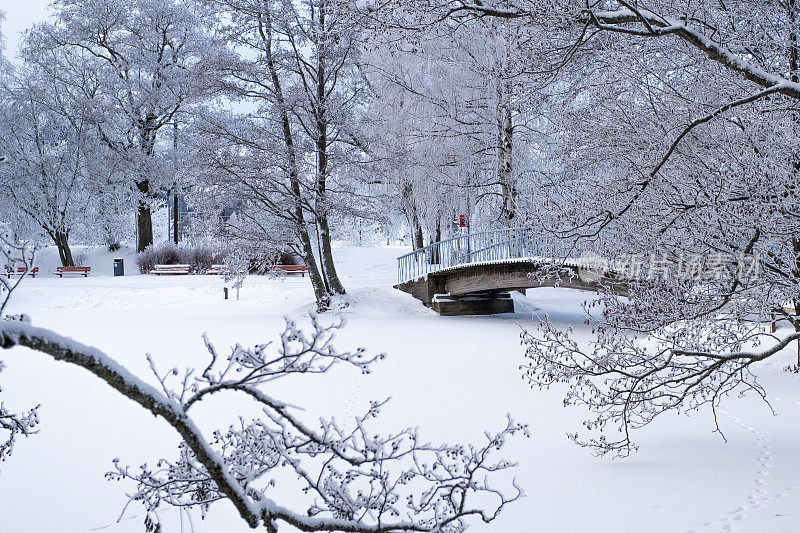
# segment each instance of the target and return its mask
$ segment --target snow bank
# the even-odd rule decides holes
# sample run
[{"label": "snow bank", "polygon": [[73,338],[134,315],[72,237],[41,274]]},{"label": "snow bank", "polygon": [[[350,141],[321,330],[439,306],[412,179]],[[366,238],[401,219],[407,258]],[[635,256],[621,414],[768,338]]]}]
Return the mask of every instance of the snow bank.
[{"label": "snow bank", "polygon": [[[125,275],[140,275],[135,263],[136,252],[134,248],[125,246],[115,252],[109,252],[107,247],[74,245],[70,247],[76,265],[83,266],[90,266],[92,270],[90,276],[113,276],[113,259],[118,258],[124,259]],[[54,277],[53,272],[61,265],[57,248],[53,246],[45,246],[37,252],[35,264],[40,270],[39,276]]]}]

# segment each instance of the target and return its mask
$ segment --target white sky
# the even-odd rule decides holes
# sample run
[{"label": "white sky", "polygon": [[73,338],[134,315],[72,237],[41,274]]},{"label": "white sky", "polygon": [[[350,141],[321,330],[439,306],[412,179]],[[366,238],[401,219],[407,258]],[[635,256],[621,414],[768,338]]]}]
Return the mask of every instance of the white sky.
[{"label": "white sky", "polygon": [[21,32],[28,28],[34,23],[42,21],[46,19],[49,13],[46,7],[50,2],[50,0],[0,0],[0,10],[5,12],[6,19],[3,24],[2,31],[5,39],[6,49],[6,55],[9,59],[13,59],[17,52],[21,36]]}]

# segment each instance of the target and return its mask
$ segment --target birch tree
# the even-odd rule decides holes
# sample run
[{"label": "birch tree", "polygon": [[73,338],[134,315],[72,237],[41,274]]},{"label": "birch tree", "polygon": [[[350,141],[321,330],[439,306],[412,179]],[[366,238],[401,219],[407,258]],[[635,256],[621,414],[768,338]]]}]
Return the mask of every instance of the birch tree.
[{"label": "birch tree", "polygon": [[339,162],[340,145],[357,143],[347,121],[358,98],[358,89],[346,84],[355,43],[350,22],[329,3],[312,2],[300,5],[280,1],[214,0],[207,3],[219,12],[218,24],[233,50],[240,56],[225,63],[222,87],[229,96],[253,109],[249,114],[208,114],[201,129],[221,143],[216,149],[209,145],[206,159],[228,183],[237,187],[242,195],[251,199],[251,207],[259,207],[293,228],[290,243],[305,261],[320,310],[329,307],[331,296],[345,292],[336,272],[331,245],[330,218],[346,188],[337,177],[342,175],[331,164]]}]

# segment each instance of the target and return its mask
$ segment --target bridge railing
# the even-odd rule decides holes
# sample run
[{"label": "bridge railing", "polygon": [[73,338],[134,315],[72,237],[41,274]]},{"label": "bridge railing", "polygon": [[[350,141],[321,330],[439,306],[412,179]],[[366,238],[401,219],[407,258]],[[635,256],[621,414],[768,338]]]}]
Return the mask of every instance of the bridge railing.
[{"label": "bridge railing", "polygon": [[428,274],[462,265],[531,257],[560,258],[575,254],[575,250],[559,240],[533,235],[529,231],[517,227],[462,235],[434,243],[404,255],[398,258],[398,282],[402,283],[422,277]]}]

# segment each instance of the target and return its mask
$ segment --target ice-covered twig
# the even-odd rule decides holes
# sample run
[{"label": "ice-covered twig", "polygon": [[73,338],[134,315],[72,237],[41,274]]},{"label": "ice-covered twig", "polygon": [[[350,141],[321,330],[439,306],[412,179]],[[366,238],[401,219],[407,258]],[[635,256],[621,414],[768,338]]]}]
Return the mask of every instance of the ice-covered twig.
[{"label": "ice-covered twig", "polygon": [[[20,284],[28,273],[33,267],[37,246],[30,242],[19,242],[13,237],[13,233],[6,227],[0,226],[0,252],[4,258],[3,272],[0,272],[0,319],[4,316],[5,310],[13,292]],[[12,280],[12,272],[14,277]]]},{"label": "ice-covered twig", "polygon": [[[13,447],[18,436],[27,436],[36,432],[36,427],[39,421],[38,414],[38,406],[25,412],[20,414],[12,412],[6,408],[2,401],[0,401],[0,461],[4,461],[11,455]],[[1,373],[5,365],[0,360],[0,371]]]},{"label": "ice-covered twig", "polygon": [[[586,347],[576,341],[571,331],[565,331],[548,321],[544,321],[537,332],[524,332],[522,338],[527,350],[528,363],[521,367],[530,384],[545,388],[560,382],[569,386],[564,405],[583,405],[595,415],[584,423],[585,429],[595,435],[585,440],[576,433],[569,435],[576,443],[593,448],[601,454],[610,453],[626,455],[636,448],[631,439],[630,431],[648,425],[659,415],[669,410],[688,411],[709,406],[716,417],[716,408],[722,398],[734,392],[741,394],[752,392],[766,401],[766,393],[750,370],[751,366],[772,356],[800,338],[800,332],[793,332],[780,338],[762,331],[761,326],[734,321],[712,320],[704,317],[668,325],[649,332],[649,341],[637,338],[618,328],[599,326],[597,340]],[[618,435],[610,438],[606,429]],[[745,345],[751,345],[752,349],[741,349]]]}]

